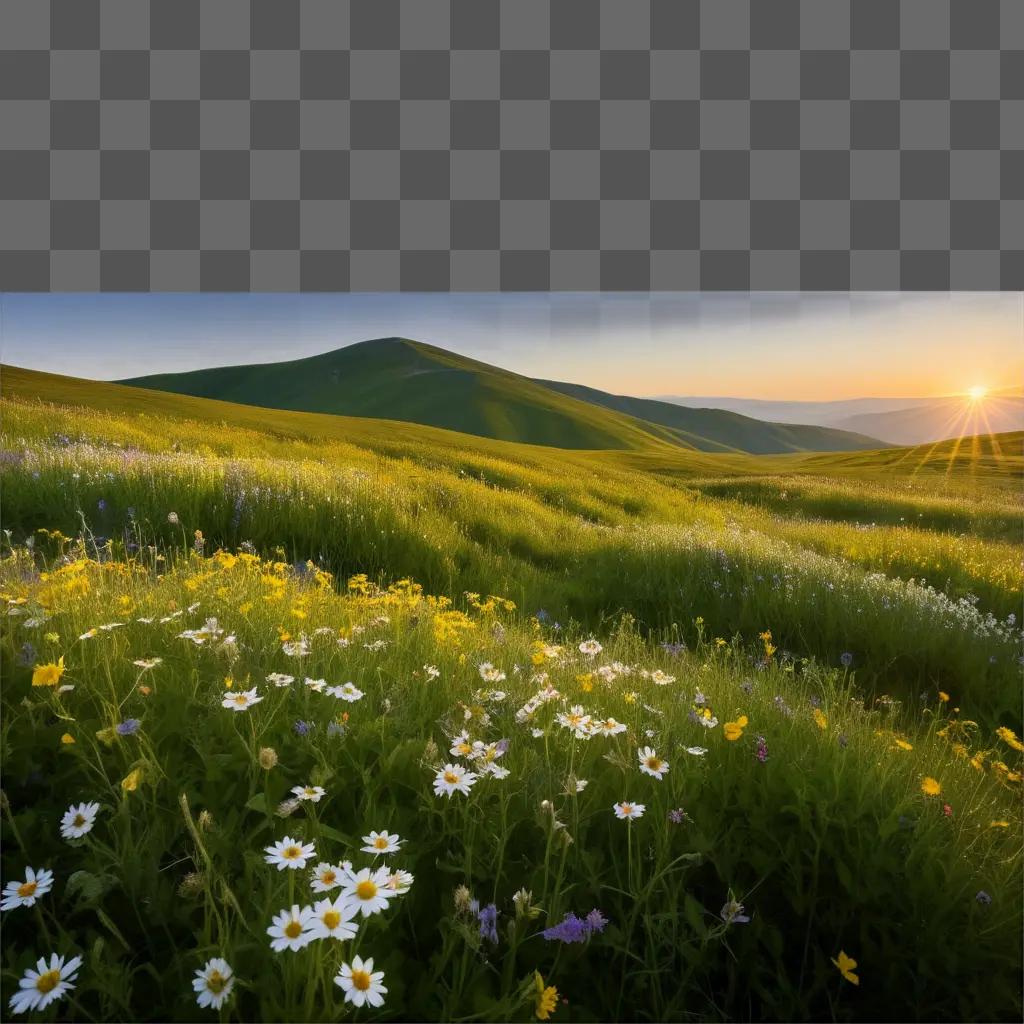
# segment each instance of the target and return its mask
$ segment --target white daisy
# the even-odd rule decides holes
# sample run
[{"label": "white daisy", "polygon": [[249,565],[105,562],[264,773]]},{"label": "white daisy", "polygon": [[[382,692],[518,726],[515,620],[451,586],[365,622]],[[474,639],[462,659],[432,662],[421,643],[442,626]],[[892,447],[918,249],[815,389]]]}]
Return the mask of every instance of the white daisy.
[{"label": "white daisy", "polygon": [[458,735],[452,738],[452,744],[449,751],[452,756],[457,757],[467,757],[473,752],[473,744],[470,738],[468,731],[462,730]]},{"label": "white daisy", "polygon": [[663,686],[668,685],[675,681],[676,677],[666,674],[663,670],[657,669],[650,674],[651,681],[657,685]]},{"label": "white daisy", "polygon": [[82,634],[77,638],[81,641],[87,640],[96,637],[98,634],[98,629],[94,627]]},{"label": "white daisy", "polygon": [[61,820],[61,836],[68,840],[80,838],[92,830],[100,807],[97,802],[83,803],[73,805],[66,811]]},{"label": "white daisy", "polygon": [[401,869],[397,869],[389,873],[385,887],[400,895],[405,893],[409,890],[414,880],[414,876],[409,872]]},{"label": "white daisy", "polygon": [[315,856],[315,843],[304,844],[299,841],[287,836],[273,845],[265,848],[265,862],[276,866],[279,871],[286,868],[293,869],[302,869],[306,867],[306,862]]},{"label": "white daisy", "polygon": [[593,657],[600,653],[603,649],[601,644],[593,638],[591,638],[580,643],[578,648],[581,653],[587,656]]},{"label": "white daisy", "polygon": [[326,792],[324,788],[319,786],[307,786],[294,786],[291,791],[299,800],[307,800],[317,804]]},{"label": "white daisy", "polygon": [[293,905],[290,910],[284,909],[272,918],[272,926],[267,929],[267,934],[272,938],[271,947],[276,953],[288,949],[295,952],[312,942],[313,936],[310,930],[313,917],[313,910],[307,906],[301,908],[297,905]]},{"label": "white daisy", "polygon": [[649,746],[638,748],[639,767],[641,771],[659,780],[663,778],[664,773],[669,770],[669,762],[659,757],[653,748]]},{"label": "white daisy", "polygon": [[323,692],[327,686],[325,679],[313,679],[309,677],[306,677],[303,684],[315,692]]},{"label": "white daisy", "polygon": [[382,983],[384,972],[373,972],[373,958],[368,958],[365,962],[358,956],[354,956],[351,964],[343,963],[334,981],[344,992],[344,1000],[358,1007],[368,1004],[373,1007],[381,1007],[388,990]]},{"label": "white daisy", "polygon": [[195,977],[192,982],[193,988],[197,995],[197,1002],[200,1007],[219,1010],[230,995],[235,981],[233,970],[227,962],[219,957],[207,961],[203,968],[195,972]]},{"label": "white daisy", "polygon": [[502,780],[508,777],[511,773],[509,769],[494,762],[488,762],[481,767],[481,775],[490,774],[494,779]]},{"label": "white daisy", "polygon": [[29,1010],[44,1009],[58,999],[63,997],[74,988],[76,975],[83,959],[77,955],[65,963],[65,957],[52,953],[48,966],[44,957],[37,961],[36,970],[29,968],[19,982],[19,990],[10,998],[9,1005],[13,1013],[20,1014]]},{"label": "white daisy", "polygon": [[685,752],[693,756],[702,757],[708,752],[708,749],[700,746],[692,746],[684,748]]},{"label": "white daisy", "polygon": [[15,881],[7,883],[0,895],[0,911],[4,911],[22,906],[29,907],[33,906],[38,898],[49,892],[52,888],[54,879],[52,871],[45,869],[36,870],[28,866],[25,871],[25,880],[21,882]]},{"label": "white daisy", "polygon": [[308,655],[309,651],[309,645],[304,636],[296,641],[290,641],[282,643],[282,650],[285,655],[292,657],[302,657]]},{"label": "white daisy", "polygon": [[257,695],[257,688],[251,688],[253,689],[229,693],[225,695],[222,701],[222,707],[237,711],[244,711],[254,704],[260,702],[263,698]]},{"label": "white daisy", "polygon": [[155,657],[153,658],[133,660],[134,665],[143,669],[144,670],[149,670],[162,663],[163,659],[159,657]]},{"label": "white daisy", "polygon": [[629,820],[641,817],[646,809],[644,804],[625,801],[613,806],[616,817],[621,820]]},{"label": "white daisy", "polygon": [[342,883],[342,890],[339,897],[347,908],[351,910],[352,916],[358,913],[366,918],[387,908],[389,899],[397,894],[386,886],[390,873],[385,866],[377,869],[365,868],[356,873],[350,872]]},{"label": "white daisy", "polygon": [[391,834],[386,831],[380,832],[372,831],[362,838],[365,845],[360,850],[364,852],[379,855],[398,852],[402,841],[397,834]]},{"label": "white daisy", "polygon": [[431,665],[424,665],[423,668],[424,672],[428,679],[432,680],[438,678],[441,674],[439,669],[435,666]]},{"label": "white daisy", "polygon": [[479,673],[483,681],[490,683],[496,683],[506,680],[506,674],[489,662],[483,662],[478,667]]},{"label": "white daisy", "polygon": [[438,770],[434,782],[434,791],[437,796],[445,795],[449,797],[456,791],[468,795],[471,787],[479,777],[474,773],[469,771],[460,765],[448,763]]},{"label": "white daisy", "polygon": [[294,676],[276,672],[266,675],[266,681],[274,685],[275,687],[282,688],[291,684],[294,680]]},{"label": "white daisy", "polygon": [[308,925],[309,933],[312,939],[326,939],[333,938],[339,940],[353,939],[356,935],[359,927],[353,923],[354,913],[350,905],[345,905],[341,895],[335,901],[324,899],[316,902],[312,909],[312,917]]},{"label": "white daisy", "polygon": [[328,687],[326,692],[330,695],[348,702],[355,702],[361,699],[364,695],[363,691],[359,690],[352,682],[347,682],[340,686],[336,686]]},{"label": "white daisy", "polygon": [[577,793],[583,792],[589,783],[589,780],[583,779],[575,779],[575,789]]},{"label": "white daisy", "polygon": [[346,861],[341,865],[335,865],[325,862],[318,864],[312,871],[311,887],[313,892],[327,892],[341,885],[344,878],[351,868],[351,863]]},{"label": "white daisy", "polygon": [[610,717],[593,723],[595,732],[605,736],[613,736],[626,731],[628,725],[618,722],[614,718]]},{"label": "white daisy", "polygon": [[557,720],[560,725],[572,732],[575,738],[589,738],[592,734],[591,726],[592,717],[584,711],[581,705],[572,705],[567,712],[562,712],[557,715]]}]

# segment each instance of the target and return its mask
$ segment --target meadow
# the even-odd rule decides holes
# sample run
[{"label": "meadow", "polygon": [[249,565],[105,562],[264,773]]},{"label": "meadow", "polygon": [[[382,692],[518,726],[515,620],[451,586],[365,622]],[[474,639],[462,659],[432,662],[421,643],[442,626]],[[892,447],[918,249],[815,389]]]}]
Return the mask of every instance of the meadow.
[{"label": "meadow", "polygon": [[[343,1016],[451,1020],[1019,1019],[1021,1012],[1021,434],[877,452],[749,457],[684,451],[666,444],[619,451],[567,451],[477,438],[409,424],[265,410],[4,369],[2,441],[3,757],[3,997],[60,995],[44,1016],[78,1020],[333,1020]],[[49,965],[24,973],[51,952],[64,956],[69,989]],[[26,869],[54,872],[33,884]]]}]

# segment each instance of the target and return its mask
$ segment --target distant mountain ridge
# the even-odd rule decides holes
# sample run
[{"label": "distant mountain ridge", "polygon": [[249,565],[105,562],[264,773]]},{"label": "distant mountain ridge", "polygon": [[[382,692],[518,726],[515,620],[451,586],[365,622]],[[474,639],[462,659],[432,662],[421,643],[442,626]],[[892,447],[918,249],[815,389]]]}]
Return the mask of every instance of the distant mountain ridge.
[{"label": "distant mountain ridge", "polygon": [[802,451],[857,451],[887,447],[883,442],[862,434],[810,425],[776,424],[718,410],[694,410],[661,402],[613,395],[583,386],[533,379],[432,346],[404,338],[384,338],[358,343],[312,357],[273,363],[240,365],[130,378],[117,383],[174,393],[277,409],[400,420],[504,440],[573,449],[642,449],[662,444],[708,452],[774,454]]}]

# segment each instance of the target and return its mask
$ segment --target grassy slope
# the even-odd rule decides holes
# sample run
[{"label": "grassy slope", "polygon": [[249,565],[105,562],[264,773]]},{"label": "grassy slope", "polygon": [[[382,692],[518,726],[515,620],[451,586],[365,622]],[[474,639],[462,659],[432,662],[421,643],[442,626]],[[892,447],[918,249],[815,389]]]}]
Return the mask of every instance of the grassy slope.
[{"label": "grassy slope", "polygon": [[692,446],[663,429],[553,392],[524,377],[431,347],[396,337],[367,342],[312,357],[287,362],[226,367],[130,379],[124,383],[160,390],[278,409],[395,419],[450,429],[485,437],[578,449],[633,449],[647,447],[655,438],[684,447]]},{"label": "grassy slope", "polygon": [[717,409],[694,409],[667,402],[616,395],[581,385],[544,380],[540,382],[552,390],[626,414],[668,427],[680,437],[701,448],[701,437],[712,437],[728,448],[736,448],[752,454],[770,454],[807,451],[851,451],[882,448],[887,445],[867,435],[817,426],[766,422],[736,413]]},{"label": "grassy slope", "polygon": [[165,391],[282,409],[397,419],[453,429],[480,436],[574,449],[634,449],[648,447],[652,436],[673,445],[707,451],[740,451],[758,454],[805,450],[846,450],[880,447],[872,438],[823,428],[771,424],[715,410],[694,410],[638,399],[625,399],[583,387],[534,380],[418,342],[393,337],[360,343],[316,356],[279,363],[245,365],[133,378],[122,383]]}]

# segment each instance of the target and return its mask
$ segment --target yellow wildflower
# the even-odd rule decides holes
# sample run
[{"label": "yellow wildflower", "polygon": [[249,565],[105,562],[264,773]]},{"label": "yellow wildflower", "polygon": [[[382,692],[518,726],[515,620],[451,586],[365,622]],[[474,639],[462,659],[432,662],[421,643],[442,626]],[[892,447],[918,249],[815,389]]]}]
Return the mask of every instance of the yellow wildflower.
[{"label": "yellow wildflower", "polygon": [[64,733],[61,738],[61,743],[65,745],[70,745],[76,742],[75,738],[69,733]]},{"label": "yellow wildflower", "polygon": [[1007,727],[1000,727],[996,729],[996,735],[1016,751],[1024,752],[1024,746],[1018,738],[1013,730]]},{"label": "yellow wildflower", "polygon": [[813,713],[812,713],[815,724],[823,731],[827,729],[828,723],[827,717],[824,714],[819,708],[814,708]]},{"label": "yellow wildflower", "polygon": [[909,751],[913,749],[913,745],[898,736],[893,738],[896,748]]},{"label": "yellow wildflower", "polygon": [[945,703],[949,702],[950,698],[949,694],[945,692],[940,690],[938,695],[940,702]]},{"label": "yellow wildflower", "polygon": [[535,1017],[539,1020],[544,1021],[548,1020],[551,1014],[557,1008],[558,993],[557,988],[553,986],[545,987],[543,979],[539,972],[535,972]]},{"label": "yellow wildflower", "polygon": [[56,686],[65,672],[63,655],[58,661],[35,666],[31,682],[31,686]]},{"label": "yellow wildflower", "polygon": [[1005,820],[992,820],[989,825],[990,828],[1008,828],[1010,823]]},{"label": "yellow wildflower", "polygon": [[844,951],[840,950],[837,958],[831,958],[832,963],[837,967],[844,979],[855,985],[859,985],[859,977],[853,972],[857,965],[857,961],[847,955]]},{"label": "yellow wildflower", "polygon": [[937,780],[929,776],[925,776],[922,781],[920,788],[922,793],[927,796],[938,796],[941,792],[941,785]]},{"label": "yellow wildflower", "polygon": [[136,790],[142,778],[142,769],[136,768],[127,775],[121,782],[121,787],[124,792],[132,792]]}]

